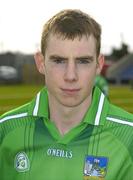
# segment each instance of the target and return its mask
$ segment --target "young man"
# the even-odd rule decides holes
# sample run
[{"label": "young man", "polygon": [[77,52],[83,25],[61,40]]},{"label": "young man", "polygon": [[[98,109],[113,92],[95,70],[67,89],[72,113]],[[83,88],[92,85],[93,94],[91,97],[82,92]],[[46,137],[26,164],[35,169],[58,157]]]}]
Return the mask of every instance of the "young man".
[{"label": "young man", "polygon": [[100,73],[104,62],[104,58],[100,53],[101,29],[99,24],[87,14],[77,10],[65,10],[60,12],[50,19],[44,26],[42,34],[41,47],[41,52],[37,52],[35,56],[35,61],[38,69],[45,77],[45,88],[41,90],[33,100],[27,104],[19,108],[5,114],[0,119],[0,179],[5,180],[91,180],[95,179],[114,180],[129,180],[133,179],[133,115],[111,104],[102,92],[97,87],[93,88],[96,75]]}]

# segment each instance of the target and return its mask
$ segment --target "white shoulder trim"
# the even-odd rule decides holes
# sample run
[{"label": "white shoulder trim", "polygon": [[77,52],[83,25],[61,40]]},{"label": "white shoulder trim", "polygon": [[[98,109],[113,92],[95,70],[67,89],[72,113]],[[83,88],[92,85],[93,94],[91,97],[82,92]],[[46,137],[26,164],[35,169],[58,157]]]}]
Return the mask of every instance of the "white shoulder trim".
[{"label": "white shoulder trim", "polygon": [[111,117],[107,117],[107,120],[112,121],[118,123],[127,125],[132,126],[133,126],[133,122],[126,121],[119,119]]},{"label": "white shoulder trim", "polygon": [[95,119],[95,125],[99,125],[100,118],[102,110],[104,103],[105,96],[102,92],[100,98],[100,99],[98,107],[98,109]]},{"label": "white shoulder trim", "polygon": [[29,114],[27,113],[20,113],[22,114],[18,114],[5,117],[1,119],[0,118],[0,123],[1,123],[8,120],[18,118],[25,117]]},{"label": "white shoulder trim", "polygon": [[37,116],[39,107],[40,97],[40,92],[37,94],[35,106],[33,111],[33,115],[36,116]]}]

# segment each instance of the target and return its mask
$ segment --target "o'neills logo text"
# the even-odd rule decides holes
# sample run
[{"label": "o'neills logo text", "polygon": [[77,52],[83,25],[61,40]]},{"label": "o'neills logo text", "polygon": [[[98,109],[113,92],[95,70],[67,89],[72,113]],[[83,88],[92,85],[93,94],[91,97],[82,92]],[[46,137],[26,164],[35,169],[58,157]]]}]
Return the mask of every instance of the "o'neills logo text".
[{"label": "o'neills logo text", "polygon": [[72,156],[72,151],[67,151],[59,149],[57,149],[49,148],[47,151],[47,155],[50,156],[60,157],[65,158],[70,158],[68,159],[72,158],[73,154]]}]

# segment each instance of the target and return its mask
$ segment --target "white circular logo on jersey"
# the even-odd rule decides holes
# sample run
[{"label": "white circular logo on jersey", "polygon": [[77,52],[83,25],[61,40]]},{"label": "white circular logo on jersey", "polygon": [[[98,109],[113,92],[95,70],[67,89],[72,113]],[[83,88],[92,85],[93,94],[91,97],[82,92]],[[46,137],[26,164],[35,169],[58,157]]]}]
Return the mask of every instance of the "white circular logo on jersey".
[{"label": "white circular logo on jersey", "polygon": [[25,152],[20,152],[16,155],[14,163],[15,169],[19,172],[24,172],[29,170],[30,166],[28,157]]}]

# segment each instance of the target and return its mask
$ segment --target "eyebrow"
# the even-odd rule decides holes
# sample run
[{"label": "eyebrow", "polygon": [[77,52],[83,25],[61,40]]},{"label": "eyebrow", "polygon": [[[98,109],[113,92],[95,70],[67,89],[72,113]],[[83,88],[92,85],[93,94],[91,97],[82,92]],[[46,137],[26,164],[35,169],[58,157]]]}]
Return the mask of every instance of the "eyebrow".
[{"label": "eyebrow", "polygon": [[69,58],[57,55],[52,55],[48,58],[52,60],[56,59],[60,59],[67,60]]},{"label": "eyebrow", "polygon": [[94,57],[92,56],[90,56],[86,55],[88,56],[83,56],[77,57],[74,59],[79,60],[83,59],[84,61],[84,59],[87,60],[87,59],[93,61],[94,59]]},{"label": "eyebrow", "polygon": [[[87,55],[83,56],[76,57],[73,59],[79,60],[84,59],[88,60],[86,59],[93,61],[94,59],[94,57],[89,55]],[[51,55],[49,58],[49,59],[54,60],[55,59],[59,59],[68,60],[68,58],[63,56],[55,55]]]}]

